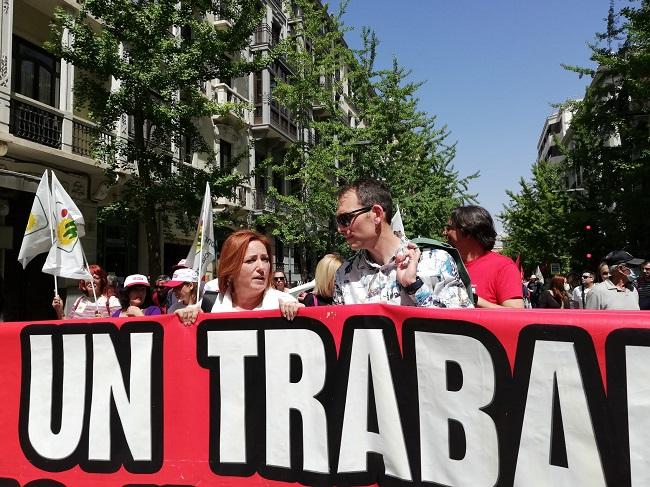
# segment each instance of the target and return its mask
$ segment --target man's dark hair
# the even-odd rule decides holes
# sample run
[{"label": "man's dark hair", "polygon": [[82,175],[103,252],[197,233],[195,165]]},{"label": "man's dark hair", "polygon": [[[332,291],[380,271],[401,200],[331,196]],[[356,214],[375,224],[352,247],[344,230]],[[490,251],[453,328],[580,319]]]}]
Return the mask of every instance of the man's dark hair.
[{"label": "man's dark hair", "polygon": [[492,250],[495,244],[497,234],[495,229],[493,220],[489,212],[482,207],[475,205],[457,206],[451,213],[450,219],[454,227],[464,235],[469,236],[476,240],[487,251]]},{"label": "man's dark hair", "polygon": [[378,180],[367,178],[362,178],[349,185],[345,186],[339,190],[338,195],[339,200],[346,192],[353,190],[356,192],[360,204],[364,206],[379,205],[384,209],[386,220],[390,224],[393,215],[392,198],[389,187],[383,182]]}]

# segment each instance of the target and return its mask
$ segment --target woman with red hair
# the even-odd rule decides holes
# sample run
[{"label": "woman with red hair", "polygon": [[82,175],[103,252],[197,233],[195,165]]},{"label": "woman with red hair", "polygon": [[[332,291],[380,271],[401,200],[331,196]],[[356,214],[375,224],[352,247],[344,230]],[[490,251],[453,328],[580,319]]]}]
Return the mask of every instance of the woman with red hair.
[{"label": "woman with red hair", "polygon": [[570,299],[568,293],[568,285],[565,276],[559,275],[555,275],[551,281],[549,289],[543,292],[540,301],[540,308],[561,309],[566,309],[570,308]]},{"label": "woman with red hair", "polygon": [[[121,309],[120,301],[115,295],[115,291],[108,283],[108,274],[98,265],[89,265],[89,271],[93,280],[80,280],[78,284],[79,289],[84,294],[76,299],[68,315],[64,317],[63,308],[63,300],[57,295],[53,300],[52,305],[56,312],[58,319],[72,319],[107,318],[117,311]],[[97,297],[97,302],[95,302],[95,294]],[[93,285],[95,289],[93,294]]]},{"label": "woman with red hair", "polygon": [[[296,316],[298,308],[303,307],[292,295],[274,289],[271,285],[271,279],[273,274],[271,260],[271,246],[266,236],[251,230],[241,230],[231,234],[224,243],[220,255],[218,270],[218,279],[219,293],[211,311],[220,312],[280,309],[283,316],[292,319]],[[198,315],[199,307],[188,307],[175,312],[184,324],[192,324]]]}]

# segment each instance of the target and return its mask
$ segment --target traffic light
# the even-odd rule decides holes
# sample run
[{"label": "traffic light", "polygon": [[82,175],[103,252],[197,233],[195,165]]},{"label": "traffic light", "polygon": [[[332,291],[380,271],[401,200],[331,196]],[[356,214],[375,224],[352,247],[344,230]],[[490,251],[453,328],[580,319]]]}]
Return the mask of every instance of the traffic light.
[{"label": "traffic light", "polygon": [[589,224],[584,224],[584,242],[586,249],[585,257],[589,263],[593,256],[593,252],[592,247],[593,243],[592,236],[593,238],[592,231],[592,226]]}]

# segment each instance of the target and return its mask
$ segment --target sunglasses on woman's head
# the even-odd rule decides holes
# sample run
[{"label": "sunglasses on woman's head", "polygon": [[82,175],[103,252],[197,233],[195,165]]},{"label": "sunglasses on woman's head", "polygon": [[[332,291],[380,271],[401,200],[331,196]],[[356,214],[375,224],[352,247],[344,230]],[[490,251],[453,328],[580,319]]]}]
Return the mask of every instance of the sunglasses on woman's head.
[{"label": "sunglasses on woman's head", "polygon": [[346,227],[350,226],[352,222],[358,215],[369,212],[374,206],[367,206],[349,212],[343,213],[336,216],[336,222],[338,226],[342,227]]}]

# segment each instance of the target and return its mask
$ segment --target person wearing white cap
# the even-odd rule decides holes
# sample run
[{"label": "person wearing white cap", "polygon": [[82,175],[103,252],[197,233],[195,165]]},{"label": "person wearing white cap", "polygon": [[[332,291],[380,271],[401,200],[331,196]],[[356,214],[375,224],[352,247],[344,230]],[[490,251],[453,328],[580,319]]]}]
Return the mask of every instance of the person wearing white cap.
[{"label": "person wearing white cap", "polygon": [[197,300],[197,289],[198,275],[194,270],[187,268],[181,268],[174,271],[172,278],[163,284],[164,286],[172,289],[177,301],[167,310],[167,314],[172,314],[177,310],[183,309],[188,306],[196,304]]},{"label": "person wearing white cap", "polygon": [[537,274],[532,274],[529,279],[527,286],[529,291],[530,297],[530,303],[533,308],[540,308],[540,300],[542,293],[543,288],[542,283],[540,283]]},{"label": "person wearing white cap", "polygon": [[150,284],[146,276],[140,274],[128,275],[124,282],[124,287],[120,294],[120,298],[121,309],[112,314],[113,318],[122,317],[144,316],[161,315],[161,309],[153,304],[151,295]]}]

